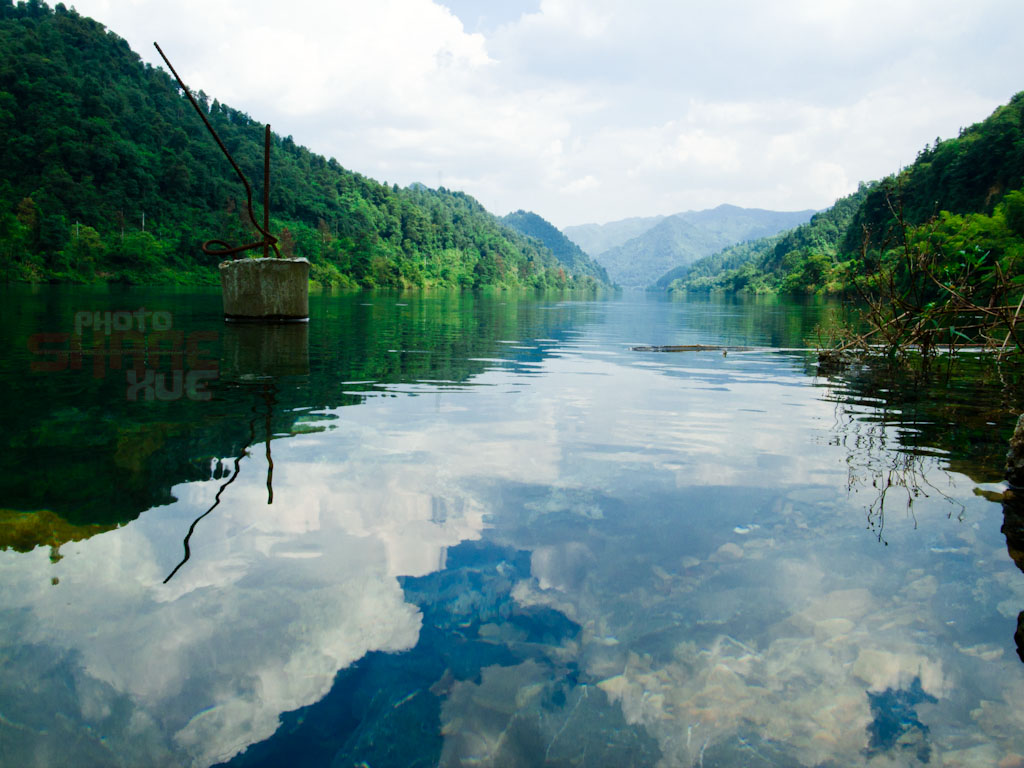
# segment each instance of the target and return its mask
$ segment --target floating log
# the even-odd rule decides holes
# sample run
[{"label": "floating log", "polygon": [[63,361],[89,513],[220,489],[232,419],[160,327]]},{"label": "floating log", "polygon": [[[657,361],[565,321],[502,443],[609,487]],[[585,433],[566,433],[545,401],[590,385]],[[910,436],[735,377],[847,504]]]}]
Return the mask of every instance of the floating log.
[{"label": "floating log", "polygon": [[631,347],[631,351],[652,352],[678,352],[701,351],[744,351],[751,348],[745,347],[730,347],[718,345],[707,345],[697,344],[695,345],[658,345],[648,346],[644,345]]}]

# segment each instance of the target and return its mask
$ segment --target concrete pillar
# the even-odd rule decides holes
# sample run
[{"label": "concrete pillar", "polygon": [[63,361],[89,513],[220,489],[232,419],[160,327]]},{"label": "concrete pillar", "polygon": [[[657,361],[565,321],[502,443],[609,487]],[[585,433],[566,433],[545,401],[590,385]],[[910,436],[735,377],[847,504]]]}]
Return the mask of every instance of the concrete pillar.
[{"label": "concrete pillar", "polygon": [[222,290],[225,320],[248,321],[307,321],[309,313],[308,306],[308,286],[310,263],[304,258],[281,259],[275,258],[243,259],[222,262],[219,266]]}]

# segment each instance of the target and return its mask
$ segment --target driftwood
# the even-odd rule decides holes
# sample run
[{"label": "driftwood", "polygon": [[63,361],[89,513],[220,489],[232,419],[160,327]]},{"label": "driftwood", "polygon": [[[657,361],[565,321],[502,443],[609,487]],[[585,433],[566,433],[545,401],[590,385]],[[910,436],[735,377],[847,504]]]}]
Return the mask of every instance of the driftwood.
[{"label": "driftwood", "polygon": [[697,345],[656,345],[650,346],[644,345],[631,347],[631,351],[650,352],[678,352],[701,351],[747,351],[753,348],[748,347],[709,345],[695,344]]}]

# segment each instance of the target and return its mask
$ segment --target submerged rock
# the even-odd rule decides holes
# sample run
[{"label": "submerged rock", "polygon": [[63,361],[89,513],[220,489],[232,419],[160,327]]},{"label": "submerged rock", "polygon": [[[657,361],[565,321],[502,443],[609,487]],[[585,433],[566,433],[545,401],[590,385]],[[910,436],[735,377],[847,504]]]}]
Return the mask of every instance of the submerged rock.
[{"label": "submerged rock", "polygon": [[1018,420],[1011,438],[1007,455],[1005,476],[1010,485],[1016,488],[1024,488],[1024,414],[1021,414]]},{"label": "submerged rock", "polygon": [[[1007,455],[1005,475],[1010,488],[1002,497],[1004,519],[1001,531],[1005,536],[1008,553],[1017,566],[1024,572],[1024,413],[1019,418],[1012,437]],[[1024,662],[1024,611],[1020,612],[1014,637],[1019,658]]]},{"label": "submerged rock", "polygon": [[517,767],[593,765],[622,766],[648,766],[657,764],[661,754],[656,741],[641,728],[629,727],[619,707],[611,703],[603,690],[591,685],[573,685],[551,677],[548,669],[532,659],[514,667],[494,667],[484,670],[480,684],[465,682],[457,684],[443,709],[445,743],[438,765],[443,766],[484,765]]},{"label": "submerged rock", "polygon": [[570,654],[581,628],[555,609],[542,605],[522,605],[514,598],[515,586],[530,576],[530,552],[470,540],[448,551],[446,569],[419,577],[400,578],[406,599],[417,606],[424,619],[416,647],[401,653],[372,652],[338,674],[330,691],[319,702],[282,715],[277,733],[236,756],[228,765],[250,768],[284,765],[303,766],[423,768],[440,765],[564,766],[583,765],[652,766],[662,757],[656,741],[642,729],[627,723],[621,710],[598,686],[587,683]]}]

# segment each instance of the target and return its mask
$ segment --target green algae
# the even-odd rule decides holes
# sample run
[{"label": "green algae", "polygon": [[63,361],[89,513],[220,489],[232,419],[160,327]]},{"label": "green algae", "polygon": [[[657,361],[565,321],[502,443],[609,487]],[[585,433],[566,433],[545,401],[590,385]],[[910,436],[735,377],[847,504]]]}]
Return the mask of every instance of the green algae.
[{"label": "green algae", "polygon": [[95,524],[75,525],[49,510],[41,510],[26,512],[0,508],[0,550],[12,549],[17,552],[29,552],[40,546],[50,546],[50,560],[57,563],[62,557],[59,551],[61,546],[71,541],[80,541],[113,529],[118,526]]}]

